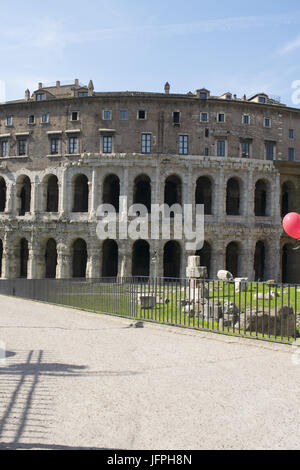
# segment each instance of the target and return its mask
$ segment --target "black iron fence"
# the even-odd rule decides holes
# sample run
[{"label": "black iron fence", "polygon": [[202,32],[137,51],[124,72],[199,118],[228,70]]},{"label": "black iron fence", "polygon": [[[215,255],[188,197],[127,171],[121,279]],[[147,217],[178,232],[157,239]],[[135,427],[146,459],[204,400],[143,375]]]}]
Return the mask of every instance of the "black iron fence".
[{"label": "black iron fence", "polygon": [[163,278],[129,278],[75,279],[45,279],[37,280],[17,279],[0,281],[0,294],[35,300],[97,312],[122,316],[139,320],[149,321],[222,333],[290,343],[298,337],[298,316],[300,309],[300,286],[273,283],[239,282],[232,281],[175,279]]}]

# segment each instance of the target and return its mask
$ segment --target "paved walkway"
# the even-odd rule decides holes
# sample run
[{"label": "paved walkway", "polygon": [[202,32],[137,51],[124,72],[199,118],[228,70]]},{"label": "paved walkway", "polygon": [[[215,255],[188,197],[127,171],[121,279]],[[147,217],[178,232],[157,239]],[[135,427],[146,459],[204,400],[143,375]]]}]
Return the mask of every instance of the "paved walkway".
[{"label": "paved walkway", "polygon": [[144,328],[132,328],[130,320],[122,319],[0,296],[0,339],[6,343],[7,355],[6,364],[0,364],[0,448],[19,448],[176,449],[300,449],[300,365],[293,364],[290,346],[269,344],[150,324],[146,324]]}]

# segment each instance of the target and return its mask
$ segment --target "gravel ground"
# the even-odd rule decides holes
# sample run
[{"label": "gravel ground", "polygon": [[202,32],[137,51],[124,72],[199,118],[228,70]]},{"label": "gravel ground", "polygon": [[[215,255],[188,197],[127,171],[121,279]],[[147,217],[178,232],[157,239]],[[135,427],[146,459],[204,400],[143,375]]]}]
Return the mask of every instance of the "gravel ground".
[{"label": "gravel ground", "polygon": [[289,346],[235,338],[145,323],[143,328],[132,328],[130,320],[96,314],[29,301],[0,296],[0,340],[5,343],[7,351],[6,364],[0,363],[0,449],[59,449],[63,448],[132,449],[300,449],[300,362],[296,365]]}]

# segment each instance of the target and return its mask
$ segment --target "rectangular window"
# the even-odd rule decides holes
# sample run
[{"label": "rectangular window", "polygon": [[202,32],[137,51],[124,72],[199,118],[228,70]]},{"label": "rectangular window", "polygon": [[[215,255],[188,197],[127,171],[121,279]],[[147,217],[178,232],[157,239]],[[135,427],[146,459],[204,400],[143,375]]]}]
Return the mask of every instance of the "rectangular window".
[{"label": "rectangular window", "polygon": [[12,126],[13,120],[12,116],[8,116],[6,119],[6,126]]},{"label": "rectangular window", "polygon": [[205,156],[209,156],[209,148],[207,147],[205,147]]},{"label": "rectangular window", "polygon": [[201,122],[208,122],[208,113],[204,113],[206,112],[202,113],[201,112],[200,118]]},{"label": "rectangular window", "polygon": [[18,154],[19,156],[23,156],[26,155],[27,149],[27,140],[23,139],[22,140],[18,140]]},{"label": "rectangular window", "polygon": [[217,143],[217,156],[224,157],[225,157],[226,143],[224,140],[219,140]]},{"label": "rectangular window", "polygon": [[266,146],[266,159],[269,160],[274,160],[275,149],[275,145],[272,143],[267,143]]},{"label": "rectangular window", "polygon": [[78,92],[78,97],[84,97],[88,96],[88,92],[84,92],[86,91],[82,92]]},{"label": "rectangular window", "polygon": [[183,155],[187,155],[188,153],[188,136],[184,135],[180,135],[179,138],[179,154]]},{"label": "rectangular window", "polygon": [[144,110],[138,110],[137,113],[137,119],[145,120],[146,118],[146,111]]},{"label": "rectangular window", "polygon": [[79,119],[79,112],[75,111],[71,113],[71,120],[74,121],[78,121]]},{"label": "rectangular window", "polygon": [[128,114],[127,110],[120,110],[120,120],[127,120],[128,118]]},{"label": "rectangular window", "polygon": [[295,155],[294,148],[289,148],[288,151],[288,160],[290,161],[294,161],[295,157]]},{"label": "rectangular window", "polygon": [[249,124],[250,122],[250,116],[248,115],[243,115],[243,119],[242,120],[243,124]]},{"label": "rectangular window", "polygon": [[103,153],[112,153],[112,136],[103,136]]},{"label": "rectangular window", "polygon": [[259,103],[265,104],[266,102],[266,98],[261,96],[258,98]]},{"label": "rectangular window", "polygon": [[44,101],[45,99],[45,95],[44,93],[40,93],[36,95],[36,100],[39,101]]},{"label": "rectangular window", "polygon": [[205,92],[200,92],[200,99],[207,99],[207,93]]},{"label": "rectangular window", "polygon": [[103,119],[106,120],[111,120],[112,118],[112,111],[110,110],[103,110]]},{"label": "rectangular window", "polygon": [[30,124],[34,124],[35,122],[35,116],[34,115],[30,115],[28,118],[28,123]]},{"label": "rectangular window", "polygon": [[290,139],[294,139],[294,129],[289,129],[289,137]]},{"label": "rectangular window", "polygon": [[265,118],[264,121],[264,127],[271,127],[271,122],[270,118]]},{"label": "rectangular window", "polygon": [[180,124],[181,118],[181,113],[177,111],[175,112],[173,112],[173,123],[176,124]]},{"label": "rectangular window", "polygon": [[69,140],[69,153],[72,154],[77,154],[78,152],[78,138],[76,137],[70,137]]},{"label": "rectangular window", "polygon": [[225,114],[223,113],[219,113],[218,116],[218,122],[225,122]]},{"label": "rectangular window", "polygon": [[207,127],[205,130],[205,137],[208,138],[209,136],[209,130]]},{"label": "rectangular window", "polygon": [[149,154],[147,153],[151,153],[151,134],[142,134],[142,153]]},{"label": "rectangular window", "polygon": [[8,141],[1,141],[0,144],[0,156],[3,157],[7,157],[8,155]]},{"label": "rectangular window", "polygon": [[250,156],[250,142],[246,141],[245,141],[241,143],[241,156],[244,158],[249,158]]},{"label": "rectangular window", "polygon": [[60,139],[56,138],[52,138],[51,141],[51,155],[55,155],[59,154],[59,149]]},{"label": "rectangular window", "polygon": [[48,123],[49,121],[49,115],[47,114],[43,114],[41,118],[41,122],[44,123]]}]

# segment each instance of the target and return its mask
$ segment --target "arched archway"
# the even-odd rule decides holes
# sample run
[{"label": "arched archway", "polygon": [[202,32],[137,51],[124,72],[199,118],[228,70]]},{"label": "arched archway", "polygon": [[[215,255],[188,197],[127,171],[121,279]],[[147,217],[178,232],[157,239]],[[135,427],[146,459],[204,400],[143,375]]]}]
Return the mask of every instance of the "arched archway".
[{"label": "arched archway", "polygon": [[266,255],[265,245],[263,241],[258,241],[256,244],[254,258],[254,263],[255,281],[264,281],[265,279],[265,253]]},{"label": "arched archway", "polygon": [[77,175],[73,181],[73,208],[72,212],[88,212],[88,204],[89,194],[88,179],[86,175],[80,174],[82,175]]},{"label": "arched archway", "polygon": [[108,239],[103,242],[102,249],[102,277],[118,277],[118,246],[115,240]]},{"label": "arched archway", "polygon": [[23,237],[20,241],[19,248],[19,256],[20,264],[19,277],[22,278],[27,278],[28,276],[28,264],[29,254],[28,241],[24,238]]},{"label": "arched archway", "polygon": [[181,248],[179,243],[175,241],[170,241],[165,244],[164,249],[163,263],[164,271],[164,277],[169,278],[180,278],[181,262]]},{"label": "arched archway", "polygon": [[201,176],[203,177],[198,178],[196,185],[195,198],[195,203],[198,204],[203,204],[204,206],[204,214],[207,215],[211,215],[212,213],[212,184],[211,179],[205,176]]},{"label": "arched archway", "polygon": [[211,245],[207,242],[205,241],[203,246],[201,250],[197,250],[195,254],[196,256],[200,256],[201,267],[202,266],[206,266],[207,270],[208,279],[210,278],[211,264]]},{"label": "arched archway", "polygon": [[229,243],[226,249],[226,270],[230,272],[234,277],[238,277],[239,265],[239,255],[240,255],[239,251],[239,247],[238,243],[234,242],[230,242],[232,243]]},{"label": "arched archway", "polygon": [[83,239],[79,238],[73,242],[72,249],[72,277],[77,278],[85,278],[86,276],[87,258],[87,245],[86,243]]},{"label": "arched archway", "polygon": [[106,204],[111,204],[115,209],[117,213],[119,212],[119,208],[120,186],[120,181],[118,176],[114,174],[110,174],[104,179],[103,188],[103,203]]},{"label": "arched archway", "polygon": [[238,179],[234,178],[230,178],[227,183],[226,198],[226,214],[229,215],[235,216],[240,215],[240,185]]},{"label": "arched archway", "polygon": [[132,250],[132,276],[149,277],[150,273],[150,247],[148,242],[144,240],[137,240],[134,244]]},{"label": "arched archway", "polygon": [[0,177],[0,212],[4,212],[6,207],[6,194],[7,192],[6,183],[3,177]]},{"label": "arched archway", "polygon": [[300,254],[299,250],[294,250],[295,246],[291,243],[285,243],[282,248],[281,256],[282,260],[282,283],[299,284],[300,282]]},{"label": "arched archway", "polygon": [[164,203],[168,205],[168,206],[172,206],[174,204],[181,204],[182,202],[182,185],[180,177],[176,175],[171,175],[166,178],[165,182],[164,195]]},{"label": "arched archway", "polygon": [[58,212],[58,200],[59,196],[58,179],[55,175],[49,175],[46,180],[44,184],[46,185],[46,212]]},{"label": "arched archway", "polygon": [[142,204],[146,206],[149,214],[151,211],[151,181],[148,175],[140,175],[135,178],[134,182],[133,195],[133,203],[136,204]]},{"label": "arched archway", "polygon": [[284,217],[290,212],[292,212],[297,209],[296,206],[296,189],[294,184],[290,181],[286,181],[282,186],[281,191],[281,216]]},{"label": "arched archway", "polygon": [[260,217],[266,216],[268,215],[267,206],[267,185],[265,181],[263,180],[259,180],[256,182],[255,189],[255,216]]},{"label": "arched archway", "polygon": [[30,180],[28,176],[23,175],[18,178],[16,185],[16,189],[17,203],[18,211],[20,216],[24,216],[26,213],[30,212],[31,200],[31,184]]},{"label": "arched archway", "polygon": [[47,240],[45,251],[45,277],[48,278],[56,278],[57,256],[57,246],[56,241],[52,238]]}]

